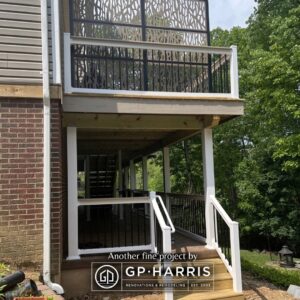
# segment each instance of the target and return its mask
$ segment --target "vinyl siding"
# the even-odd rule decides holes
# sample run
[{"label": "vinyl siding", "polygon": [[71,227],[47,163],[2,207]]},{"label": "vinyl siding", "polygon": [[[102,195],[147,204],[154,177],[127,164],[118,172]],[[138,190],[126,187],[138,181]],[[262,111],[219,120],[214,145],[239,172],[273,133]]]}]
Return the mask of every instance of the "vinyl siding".
[{"label": "vinyl siding", "polygon": [[[41,28],[41,15],[40,0],[0,0],[0,83],[42,83],[42,51]],[[51,36],[51,19],[50,14],[51,10],[49,5],[48,11],[49,29],[49,42],[50,60],[51,58],[52,45]],[[49,66],[52,67],[52,61]]]}]

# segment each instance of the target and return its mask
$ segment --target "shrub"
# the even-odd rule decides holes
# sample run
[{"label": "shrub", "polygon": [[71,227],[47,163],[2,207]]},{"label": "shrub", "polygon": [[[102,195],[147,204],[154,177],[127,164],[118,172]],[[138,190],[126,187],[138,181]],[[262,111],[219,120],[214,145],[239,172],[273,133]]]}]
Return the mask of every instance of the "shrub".
[{"label": "shrub", "polygon": [[241,253],[241,257],[242,269],[251,273],[259,278],[267,280],[275,285],[280,286],[284,288],[288,288],[290,284],[300,285],[300,271],[296,270],[286,269],[275,266],[267,265],[268,262],[270,262],[270,258],[268,255],[256,253],[242,250]]}]

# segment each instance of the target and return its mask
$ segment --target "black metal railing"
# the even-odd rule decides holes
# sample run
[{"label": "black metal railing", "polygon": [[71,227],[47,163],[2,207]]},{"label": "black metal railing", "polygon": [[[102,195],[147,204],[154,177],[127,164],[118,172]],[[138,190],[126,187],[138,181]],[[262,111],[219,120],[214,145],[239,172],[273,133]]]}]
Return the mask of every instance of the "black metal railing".
[{"label": "black metal railing", "polygon": [[228,261],[229,265],[231,265],[231,251],[230,234],[230,230],[227,224],[223,218],[220,215],[215,207],[213,208],[214,212],[214,235],[215,241],[218,245],[225,257]]},{"label": "black metal railing", "polygon": [[171,208],[171,217],[174,224],[178,228],[182,229],[186,231],[202,237],[206,237],[205,209],[205,201],[202,195],[198,195],[176,194],[170,194],[160,193],[164,200],[168,197],[170,202]]},{"label": "black metal railing", "polygon": [[141,245],[150,245],[150,228],[149,219],[146,215],[145,209],[147,204],[124,204],[122,205],[113,205],[83,206],[79,208],[79,249],[109,248],[116,247],[121,247]]},{"label": "black metal railing", "polygon": [[113,46],[109,46],[73,44],[71,47],[71,64],[72,68],[71,77],[71,83],[73,88],[95,89],[118,90],[147,91],[170,92],[201,93],[207,93],[211,92],[222,93],[230,93],[230,55],[222,54],[210,54],[199,51],[185,49],[177,50],[174,46],[174,50],[154,49],[147,49],[147,43],[141,48],[140,46],[136,48],[127,46],[121,47]]}]

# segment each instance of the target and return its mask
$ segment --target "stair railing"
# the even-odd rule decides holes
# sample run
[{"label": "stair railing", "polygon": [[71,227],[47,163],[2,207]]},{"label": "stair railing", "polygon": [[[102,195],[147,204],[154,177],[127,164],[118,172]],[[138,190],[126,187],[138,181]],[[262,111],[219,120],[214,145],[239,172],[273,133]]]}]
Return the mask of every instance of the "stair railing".
[{"label": "stair railing", "polygon": [[[154,192],[150,192],[151,209],[150,212],[150,219],[153,220],[155,215],[159,225],[162,232],[162,251],[165,255],[172,252],[172,241],[171,237],[172,233],[175,233],[175,228],[163,201],[161,197]],[[173,291],[169,288],[165,288],[165,300],[173,300]],[[154,222],[151,222],[151,237],[151,241],[156,235],[155,226]],[[167,276],[163,278],[166,283],[169,283],[173,280]],[[165,267],[168,267],[170,264],[167,260],[164,264]],[[164,214],[163,217],[162,210]]]},{"label": "stair railing", "polygon": [[232,277],[233,279],[233,287],[235,292],[242,292],[242,284],[241,271],[240,254],[239,231],[239,224],[231,219],[219,202],[214,196],[210,196],[208,200],[211,211],[212,221],[210,223],[213,228],[213,239],[212,243],[211,243],[218,253]]}]

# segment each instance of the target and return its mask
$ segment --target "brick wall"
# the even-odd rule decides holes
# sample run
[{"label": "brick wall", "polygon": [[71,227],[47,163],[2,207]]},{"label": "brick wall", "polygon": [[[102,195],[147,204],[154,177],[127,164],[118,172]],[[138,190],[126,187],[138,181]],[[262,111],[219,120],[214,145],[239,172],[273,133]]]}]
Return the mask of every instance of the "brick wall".
[{"label": "brick wall", "polygon": [[[18,265],[32,265],[40,269],[42,264],[43,230],[43,105],[41,100],[10,99],[0,99],[0,261],[6,261]],[[52,101],[52,108],[52,189],[51,193],[52,221],[51,235],[52,265],[54,273],[58,274],[61,249],[61,229],[60,224],[62,200],[61,195],[61,118],[59,101]]]}]

